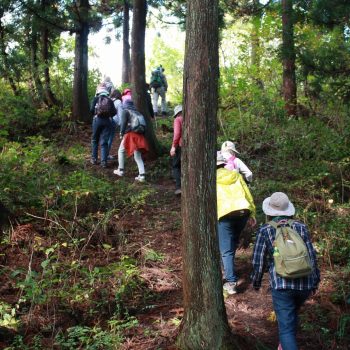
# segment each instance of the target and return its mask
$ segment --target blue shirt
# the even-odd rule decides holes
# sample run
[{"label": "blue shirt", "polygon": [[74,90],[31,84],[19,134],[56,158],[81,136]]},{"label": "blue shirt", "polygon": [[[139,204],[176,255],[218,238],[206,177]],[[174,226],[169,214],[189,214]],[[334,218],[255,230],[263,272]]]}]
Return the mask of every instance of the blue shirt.
[{"label": "blue shirt", "polygon": [[[317,266],[316,253],[311,242],[309,233],[305,224],[297,221],[294,221],[291,227],[298,232],[305,242],[313,269],[310,275],[301,278],[289,279],[283,278],[276,274],[273,258],[273,243],[275,239],[276,230],[268,224],[261,226],[257,233],[256,241],[253,254],[253,271],[251,276],[253,285],[256,289],[260,287],[264,272],[266,267],[268,267],[270,278],[270,284],[272,289],[315,290],[320,282],[320,273]],[[288,220],[283,220],[278,222],[281,224],[286,224]]]}]

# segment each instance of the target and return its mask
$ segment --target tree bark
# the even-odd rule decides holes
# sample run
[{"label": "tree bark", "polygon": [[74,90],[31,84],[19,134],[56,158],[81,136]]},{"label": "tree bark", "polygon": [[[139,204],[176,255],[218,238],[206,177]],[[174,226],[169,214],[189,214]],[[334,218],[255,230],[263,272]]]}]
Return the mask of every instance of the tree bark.
[{"label": "tree bark", "polygon": [[293,4],[293,0],[282,0],[282,54],[283,76],[283,94],[285,103],[285,107],[286,111],[289,116],[296,116],[297,100],[297,89],[296,85],[295,64],[295,60],[294,29],[294,21]]},{"label": "tree bark", "polygon": [[123,44],[122,67],[122,84],[129,84],[131,81],[131,67],[130,50],[129,35],[130,31],[129,26],[129,13],[130,9],[128,0],[124,0],[123,17]]},{"label": "tree bark", "polygon": [[131,57],[132,63],[132,75],[133,97],[134,102],[137,108],[146,118],[147,123],[145,136],[149,145],[149,158],[154,158],[161,153],[161,148],[155,135],[147,104],[146,95],[145,66],[145,30],[146,26],[147,4],[146,0],[134,0],[133,7],[132,45],[131,47],[132,53]]},{"label": "tree bark", "polygon": [[39,72],[38,53],[38,36],[36,32],[32,33],[30,37],[30,41],[29,46],[30,44],[31,66],[32,78],[34,83],[35,89],[36,94],[33,97],[41,103],[43,102],[47,105],[47,102],[44,96],[43,91],[43,86],[41,81]]},{"label": "tree bark", "polygon": [[74,71],[73,94],[73,98],[72,119],[75,121],[91,122],[89,110],[88,91],[87,78],[88,80],[88,45],[89,25],[88,21],[89,5],[89,0],[78,0],[77,4],[81,21],[80,22],[80,27],[76,33],[75,42],[75,62]]},{"label": "tree bark", "polygon": [[263,82],[260,77],[260,65],[261,61],[260,42],[261,18],[262,15],[261,10],[259,12],[259,6],[260,4],[258,0],[253,0],[253,11],[254,13],[251,20],[252,27],[251,32],[251,64],[255,72],[253,80],[255,81],[257,85],[263,88],[264,86]]},{"label": "tree bark", "polygon": [[8,62],[8,55],[6,51],[5,30],[2,24],[1,19],[2,15],[1,14],[0,21],[0,48],[3,61],[3,72],[4,78],[8,81],[13,92],[17,97],[18,93],[19,95],[17,87],[13,78],[11,74],[10,66]]},{"label": "tree bark", "polygon": [[182,214],[183,236],[183,273],[184,315],[181,325],[178,340],[178,344],[181,349],[235,349],[234,339],[228,325],[223,296],[221,270],[216,228],[217,222],[216,195],[216,137],[218,73],[218,0],[188,0],[187,5],[186,40],[184,76],[184,117],[182,159]]},{"label": "tree bark", "polygon": [[51,85],[50,72],[49,68],[50,64],[49,57],[49,32],[48,28],[43,28],[42,35],[42,57],[44,64],[44,71],[45,95],[48,107],[49,106],[58,106],[59,102],[56,98],[52,90]]}]

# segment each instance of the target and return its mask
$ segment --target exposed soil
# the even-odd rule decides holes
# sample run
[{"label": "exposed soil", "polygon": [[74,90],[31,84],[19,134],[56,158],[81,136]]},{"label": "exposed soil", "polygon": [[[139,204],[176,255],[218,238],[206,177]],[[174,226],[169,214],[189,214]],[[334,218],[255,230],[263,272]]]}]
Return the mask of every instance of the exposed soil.
[{"label": "exposed soil", "polygon": [[[138,319],[139,325],[126,331],[126,339],[121,350],[154,350],[158,349],[176,350],[175,342],[179,324],[183,315],[182,300],[181,271],[182,267],[181,250],[181,198],[174,195],[174,183],[169,175],[160,180],[148,178],[146,183],[137,186],[148,186],[155,191],[141,210],[127,218],[121,218],[119,224],[128,235],[128,243],[123,246],[123,252],[140,259],[141,276],[151,297],[147,304],[139,307],[134,304],[129,312]],[[251,248],[240,248],[237,253],[236,265],[240,277],[238,294],[225,297],[226,310],[230,326],[239,339],[245,339],[242,349],[276,349],[278,344],[277,324],[274,317],[268,283],[268,277],[266,273],[261,291],[257,292],[250,287],[249,283]],[[17,243],[10,249],[0,251],[0,262],[3,267],[10,267],[14,271],[20,268],[27,269],[31,258],[30,250],[23,248],[22,242],[32,242],[34,237],[41,237],[43,245],[51,246],[52,242],[41,236],[38,228],[22,225],[15,231],[18,236]],[[328,301],[332,286],[331,280],[324,279],[317,294],[308,300],[301,313],[311,324],[318,321],[315,310],[321,305],[324,312],[334,313],[333,323],[328,326],[334,332],[338,329],[337,321],[342,313],[346,312]],[[301,350],[348,349],[348,344],[323,345],[321,335],[310,330],[300,330],[298,336]],[[56,316],[55,310],[48,308],[44,314],[42,310],[32,309],[25,317],[31,318],[25,333],[28,338],[40,331]],[[99,266],[118,258],[120,251],[107,256],[101,251],[87,247],[85,253],[85,263],[89,266]],[[18,299],[18,293],[8,274],[1,274],[0,279],[0,293],[2,300],[12,303]],[[86,318],[84,309],[75,309],[68,313],[57,313],[61,319],[55,319],[56,327],[73,325]],[[146,249],[152,249],[164,258],[153,261],[142,261]],[[13,334],[5,329],[0,328],[0,349],[4,348]],[[136,175],[132,158],[127,164],[126,180],[133,182]],[[114,181],[120,181],[111,173],[116,162],[112,162],[109,168],[105,170],[95,165],[94,170],[104,172]],[[40,263],[39,256],[35,256],[32,262],[33,269]],[[156,164],[148,160],[145,167],[149,169]],[[88,148],[89,140],[83,136],[84,142]],[[112,154],[116,154],[117,145],[114,145]],[[48,341],[47,349],[51,348],[52,342]]]}]

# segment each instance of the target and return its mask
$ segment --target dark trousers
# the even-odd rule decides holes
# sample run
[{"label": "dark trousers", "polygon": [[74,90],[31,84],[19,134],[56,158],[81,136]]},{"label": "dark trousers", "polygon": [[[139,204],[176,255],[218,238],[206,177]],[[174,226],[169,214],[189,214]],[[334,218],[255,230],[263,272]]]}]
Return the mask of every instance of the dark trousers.
[{"label": "dark trousers", "polygon": [[228,282],[237,282],[238,278],[235,272],[235,265],[234,263],[236,250],[238,246],[239,242],[239,237],[245,226],[250,216],[246,215],[241,217],[227,217],[221,218],[218,222],[218,229],[219,247],[223,265],[224,269],[225,280]]},{"label": "dark trousers", "polygon": [[279,331],[279,339],[283,350],[298,350],[296,338],[297,327],[298,323],[298,312],[300,308],[304,303],[311,293],[311,290],[291,290],[293,289],[278,290],[272,289],[272,296],[273,304],[277,319],[278,323]]},{"label": "dark trousers", "polygon": [[175,179],[176,185],[176,189],[181,189],[181,147],[178,146],[176,149],[175,154],[172,161],[173,175]]},{"label": "dark trousers", "polygon": [[112,123],[111,118],[103,118],[95,116],[93,119],[92,128],[92,138],[91,142],[92,148],[92,158],[97,160],[98,156],[98,148],[99,142],[101,147],[101,162],[107,162],[108,152],[108,142],[112,128]]}]

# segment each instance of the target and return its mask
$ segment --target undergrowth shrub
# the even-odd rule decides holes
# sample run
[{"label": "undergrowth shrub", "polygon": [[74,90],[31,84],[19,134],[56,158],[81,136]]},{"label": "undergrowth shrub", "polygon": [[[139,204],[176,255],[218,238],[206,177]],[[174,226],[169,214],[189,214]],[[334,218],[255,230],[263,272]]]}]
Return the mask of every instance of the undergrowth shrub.
[{"label": "undergrowth shrub", "polygon": [[12,212],[23,217],[23,212],[42,213],[47,210],[55,211],[64,217],[71,217],[71,213],[76,211],[78,215],[85,215],[90,212],[106,211],[115,208],[122,208],[130,204],[136,207],[143,204],[149,192],[146,188],[142,191],[132,191],[133,186],[121,181],[112,183],[102,176],[90,172],[85,169],[83,156],[79,153],[79,149],[70,149],[66,152],[62,151],[57,154],[53,145],[49,144],[47,140],[41,137],[27,138],[27,144],[7,143],[0,154],[0,169],[1,173],[0,186],[4,189],[0,194],[0,201]]}]

